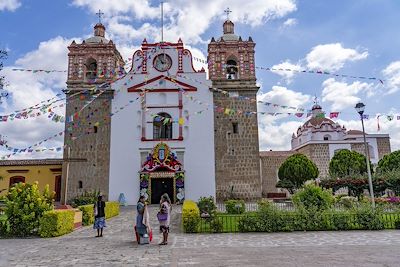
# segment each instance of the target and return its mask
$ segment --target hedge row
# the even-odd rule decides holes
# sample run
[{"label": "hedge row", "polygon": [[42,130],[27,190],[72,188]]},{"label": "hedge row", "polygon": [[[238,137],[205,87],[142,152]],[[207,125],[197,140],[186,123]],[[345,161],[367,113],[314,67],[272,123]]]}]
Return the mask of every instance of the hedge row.
[{"label": "hedge row", "polygon": [[182,217],[183,229],[185,233],[194,233],[198,231],[198,227],[200,222],[200,211],[197,205],[194,201],[189,200],[185,200],[182,209]]},{"label": "hedge row", "polygon": [[[85,226],[89,225],[94,223],[94,216],[93,209],[94,205],[92,204],[88,204],[90,205],[85,205],[77,207],[82,211],[82,224]],[[106,219],[119,215],[120,207],[120,206],[119,202],[106,202],[105,212],[106,218]]]},{"label": "hedge row", "polygon": [[74,222],[75,210],[53,210],[51,211],[46,211],[40,219],[39,235],[42,237],[54,237],[63,235],[72,232],[74,229]]}]

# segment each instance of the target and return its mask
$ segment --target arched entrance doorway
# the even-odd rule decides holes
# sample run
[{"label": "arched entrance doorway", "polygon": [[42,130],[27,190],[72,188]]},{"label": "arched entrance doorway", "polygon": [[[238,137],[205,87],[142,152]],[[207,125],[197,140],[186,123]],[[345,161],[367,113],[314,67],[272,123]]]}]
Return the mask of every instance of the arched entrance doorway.
[{"label": "arched entrance doorway", "polygon": [[184,200],[184,172],[181,163],[178,161],[176,156],[165,143],[158,143],[153,149],[151,153],[147,156],[146,161],[142,164],[142,168],[139,174],[140,182],[140,195],[145,196],[148,201],[152,204],[158,204],[162,195],[166,192],[174,203],[182,203]]}]

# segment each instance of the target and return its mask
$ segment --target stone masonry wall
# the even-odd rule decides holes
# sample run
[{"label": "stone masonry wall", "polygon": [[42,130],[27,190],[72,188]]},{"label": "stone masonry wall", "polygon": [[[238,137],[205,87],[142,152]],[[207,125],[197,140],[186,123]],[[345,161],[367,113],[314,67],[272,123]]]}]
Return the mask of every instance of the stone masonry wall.
[{"label": "stone masonry wall", "polygon": [[[110,139],[110,124],[111,102],[113,94],[111,91],[107,91],[98,97],[80,112],[78,118],[74,118],[73,123],[66,123],[65,127],[66,131],[64,143],[71,148],[69,157],[73,159],[87,159],[87,162],[70,162],[69,166],[68,181],[67,200],[84,192],[98,190],[107,198],[109,186]],[[90,99],[90,95],[85,95],[85,99],[81,99],[81,95],[78,95],[68,100],[66,110],[66,117],[70,116],[81,110],[83,106],[87,104],[86,100]],[[65,189],[66,173],[67,163],[63,163],[63,193]],[[64,151],[64,158],[67,157],[67,147]],[[83,188],[78,188],[81,180]],[[97,128],[97,134],[95,131],[95,125]],[[99,121],[99,125],[95,124]]]},{"label": "stone masonry wall", "polygon": [[[215,155],[216,167],[216,194],[218,200],[230,198],[252,199],[261,198],[261,193],[260,162],[259,155],[258,127],[257,116],[241,114],[228,115],[220,112],[214,112],[214,119]],[[214,93],[214,103],[217,107],[221,107],[239,110],[250,111],[257,110],[256,101],[243,100],[236,98],[229,97],[220,93]],[[247,96],[256,99],[257,87],[254,87],[247,91],[239,91],[240,96]],[[238,123],[238,133],[233,133],[233,123]]]},{"label": "stone masonry wall", "polygon": [[278,189],[276,188],[276,184],[278,180],[278,172],[279,168],[284,161],[293,153],[289,152],[288,152],[284,154],[286,155],[280,155],[262,156],[260,157],[261,163],[262,188],[262,195],[263,197],[267,197],[267,193],[273,193],[278,192]]},{"label": "stone masonry wall", "polygon": [[330,160],[329,151],[329,145],[327,144],[311,144],[296,150],[300,153],[304,154],[310,158],[317,166],[319,170],[319,177],[324,178],[328,177],[329,173],[329,164]]},{"label": "stone masonry wall", "polygon": [[390,154],[391,153],[390,138],[388,137],[385,137],[381,138],[377,138],[378,154],[379,159],[382,159],[384,155]]}]

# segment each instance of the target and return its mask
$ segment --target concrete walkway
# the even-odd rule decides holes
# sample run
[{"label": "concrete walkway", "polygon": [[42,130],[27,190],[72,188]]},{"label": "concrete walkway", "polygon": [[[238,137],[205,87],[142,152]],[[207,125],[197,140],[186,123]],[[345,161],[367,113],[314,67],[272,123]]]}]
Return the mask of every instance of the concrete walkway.
[{"label": "concrete walkway", "polygon": [[174,206],[173,213],[173,225],[168,246],[157,246],[158,242],[161,237],[157,230],[156,216],[157,207],[151,207],[151,216],[156,239],[149,245],[139,246],[135,241],[133,230],[135,215],[134,207],[123,208],[120,215],[107,221],[107,227],[102,238],[95,238],[95,231],[90,227],[85,227],[65,236],[47,239],[36,238],[30,239],[0,239],[0,266],[247,266],[381,266],[400,266],[400,231],[360,231],[338,232],[314,232],[235,234],[184,234],[179,232],[179,214],[181,206]]}]

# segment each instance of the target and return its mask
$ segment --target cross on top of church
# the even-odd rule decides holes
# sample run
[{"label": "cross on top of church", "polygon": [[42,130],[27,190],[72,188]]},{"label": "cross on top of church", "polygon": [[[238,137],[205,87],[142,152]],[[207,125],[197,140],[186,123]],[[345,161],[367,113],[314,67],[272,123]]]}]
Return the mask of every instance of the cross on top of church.
[{"label": "cross on top of church", "polygon": [[227,14],[227,20],[229,20],[229,14],[232,13],[232,12],[229,7],[223,11]]},{"label": "cross on top of church", "polygon": [[100,8],[98,12],[98,13],[95,14],[98,15],[99,19],[99,23],[101,24],[101,18],[104,14],[105,13],[101,12]]}]

